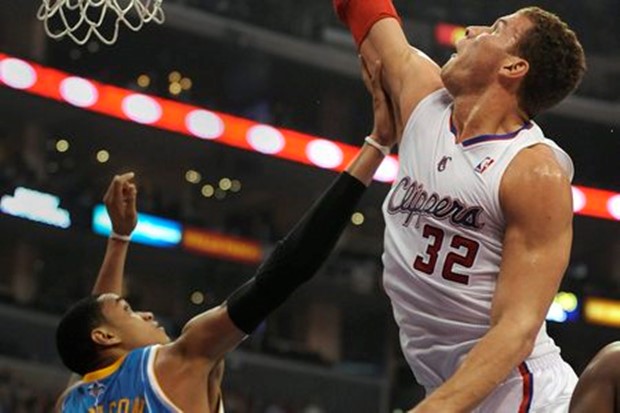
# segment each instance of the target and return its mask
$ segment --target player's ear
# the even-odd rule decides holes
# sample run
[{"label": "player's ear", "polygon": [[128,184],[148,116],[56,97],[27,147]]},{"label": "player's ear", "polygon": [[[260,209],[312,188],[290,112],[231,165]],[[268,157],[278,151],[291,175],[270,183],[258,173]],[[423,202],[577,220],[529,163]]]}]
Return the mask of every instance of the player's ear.
[{"label": "player's ear", "polygon": [[504,78],[507,79],[519,80],[525,77],[529,71],[529,64],[526,60],[522,58],[517,56],[511,55],[505,59],[499,70],[499,75]]},{"label": "player's ear", "polygon": [[120,343],[121,341],[120,337],[110,329],[104,326],[101,326],[96,328],[91,331],[91,338],[94,342],[98,344],[106,347],[115,345]]}]

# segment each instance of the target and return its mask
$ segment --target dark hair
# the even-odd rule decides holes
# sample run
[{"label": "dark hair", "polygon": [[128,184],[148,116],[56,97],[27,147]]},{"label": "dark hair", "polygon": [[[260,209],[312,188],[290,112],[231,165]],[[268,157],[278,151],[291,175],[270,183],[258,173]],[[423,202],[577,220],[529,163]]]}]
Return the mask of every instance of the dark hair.
[{"label": "dark hair", "polygon": [[516,54],[528,61],[530,68],[521,85],[518,92],[519,105],[530,117],[534,116],[558,103],[577,88],[586,69],[585,57],[583,49],[575,33],[556,15],[536,7],[527,7],[518,11],[525,16],[534,24],[529,30],[525,32],[516,47]]},{"label": "dark hair", "polygon": [[98,345],[92,340],[91,335],[92,330],[102,324],[105,320],[104,316],[101,309],[101,304],[98,300],[99,296],[94,295],[83,298],[72,306],[63,316],[56,330],[56,342],[57,350],[64,365],[72,371],[78,374],[83,375],[96,369],[98,362]]}]

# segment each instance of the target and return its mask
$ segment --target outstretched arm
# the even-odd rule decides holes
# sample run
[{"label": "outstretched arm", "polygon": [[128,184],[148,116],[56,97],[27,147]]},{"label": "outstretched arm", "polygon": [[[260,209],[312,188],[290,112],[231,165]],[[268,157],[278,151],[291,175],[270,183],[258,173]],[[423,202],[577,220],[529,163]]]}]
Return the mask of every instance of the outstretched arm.
[{"label": "outstretched arm", "polygon": [[[106,293],[115,293],[122,296],[123,290],[124,269],[129,243],[128,238],[136,227],[137,223],[136,197],[137,193],[136,185],[131,182],[135,173],[128,173],[121,175],[115,175],[104,196],[103,200],[112,224],[113,235],[108,238],[104,259],[91,293],[95,295]],[[67,384],[67,388],[59,398],[56,408],[60,412],[60,403],[73,386],[81,378],[76,374],[72,374]]]},{"label": "outstretched arm", "polygon": [[136,227],[137,221],[136,199],[137,191],[136,186],[132,182],[135,173],[128,173],[121,175],[116,175],[108,188],[104,197],[104,203],[112,223],[113,235],[109,237],[103,262],[92,290],[92,294],[113,293],[122,295],[123,291],[124,268],[129,244],[128,238]]},{"label": "outstretched arm", "polygon": [[390,0],[333,0],[333,4],[339,18],[350,30],[363,57],[368,61],[382,60],[385,72],[383,78],[384,85],[394,105],[398,131],[402,130],[414,109],[421,100],[429,94],[443,87],[440,75],[440,69],[437,64],[420,51],[409,44],[401,27],[399,17]]},{"label": "outstretched arm", "polygon": [[[329,254],[343,231],[356,205],[384,158],[384,154],[375,147],[365,144],[348,168],[341,174],[284,239],[279,242],[274,250],[257,271],[253,278],[233,293],[224,304],[194,318],[185,327],[181,336],[171,347],[170,351],[193,361],[202,360],[207,363],[215,362],[232,349],[248,334],[252,332],[269,314],[279,306],[301,285],[313,276]],[[371,136],[381,145],[391,147],[394,141],[393,117],[380,85],[379,74],[382,66],[376,64],[371,81],[375,114],[375,127]],[[195,366],[201,363],[191,362]]]}]

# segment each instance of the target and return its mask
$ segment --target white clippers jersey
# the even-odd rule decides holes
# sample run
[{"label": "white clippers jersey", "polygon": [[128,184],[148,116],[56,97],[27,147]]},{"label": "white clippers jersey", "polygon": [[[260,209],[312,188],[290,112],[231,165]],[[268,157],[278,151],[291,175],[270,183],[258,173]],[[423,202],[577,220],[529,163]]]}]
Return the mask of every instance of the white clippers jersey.
[{"label": "white clippers jersey", "polygon": [[[505,135],[485,135],[457,144],[451,123],[452,98],[444,89],[427,96],[417,107],[406,125],[399,151],[400,167],[398,175],[383,205],[386,227],[383,259],[384,269],[384,287],[391,300],[395,318],[400,330],[400,339],[403,352],[419,383],[428,388],[439,386],[452,375],[468,352],[489,329],[491,304],[500,267],[505,220],[499,202],[499,188],[502,175],[513,158],[523,148],[542,143],[552,148],[559,163],[572,180],[573,168],[570,157],[553,142],[545,138],[540,128],[531,122],[516,132]],[[530,359],[560,351],[542,326]]]}]

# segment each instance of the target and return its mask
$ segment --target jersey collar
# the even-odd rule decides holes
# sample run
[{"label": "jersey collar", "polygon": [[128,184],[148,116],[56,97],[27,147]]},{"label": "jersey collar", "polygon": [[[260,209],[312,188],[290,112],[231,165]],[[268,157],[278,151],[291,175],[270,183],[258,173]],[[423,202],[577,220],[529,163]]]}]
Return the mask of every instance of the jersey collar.
[{"label": "jersey collar", "polygon": [[84,375],[82,381],[85,382],[90,382],[103,379],[109,376],[118,370],[121,365],[125,359],[126,355],[124,355],[112,364],[108,366],[98,370],[88,373]]},{"label": "jersey collar", "polygon": [[[522,131],[526,129],[530,129],[533,125],[532,121],[527,120],[521,127],[514,131],[504,134],[488,134],[476,136],[468,139],[460,143],[464,147],[468,147],[479,143],[491,141],[502,140],[507,140],[511,139],[515,137]],[[458,131],[452,120],[452,116],[449,117],[450,130],[456,139],[458,135]]]}]

